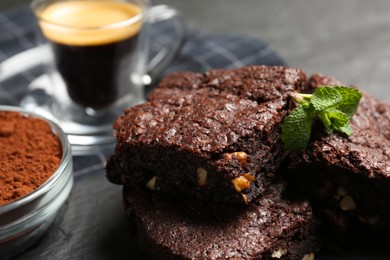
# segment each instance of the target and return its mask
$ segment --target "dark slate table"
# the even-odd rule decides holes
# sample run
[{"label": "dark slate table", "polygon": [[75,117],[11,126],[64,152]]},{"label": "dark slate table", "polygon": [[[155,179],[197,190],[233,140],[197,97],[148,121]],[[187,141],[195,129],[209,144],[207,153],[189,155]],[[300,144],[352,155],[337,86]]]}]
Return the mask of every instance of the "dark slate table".
[{"label": "dark slate table", "polygon": [[[390,92],[388,87],[390,63],[390,0],[366,0],[305,0],[283,1],[251,0],[200,0],[194,1],[172,0],[163,0],[158,2],[166,3],[181,10],[189,27],[197,31],[191,30],[191,43],[203,49],[194,48],[201,52],[210,52],[212,57],[220,57],[211,60],[205,65],[191,55],[182,55],[170,69],[191,68],[201,70],[210,67],[222,67],[261,63],[272,64],[282,64],[286,61],[289,65],[302,68],[309,73],[318,72],[334,75],[345,82],[350,83],[370,92],[384,101],[390,102]],[[112,153],[112,148],[90,156],[74,157],[75,171],[75,183],[71,196],[47,233],[38,243],[14,259],[143,259],[142,254],[127,231],[127,225],[121,203],[121,188],[107,182],[105,178],[104,165],[107,157]],[[4,36],[2,44],[0,36],[0,60],[22,49],[32,47],[32,43],[24,38],[29,36],[16,28],[29,28],[28,10],[18,7],[11,16],[0,14],[0,28],[13,31],[12,37]],[[315,259],[390,259],[390,250],[379,241],[365,247],[358,243],[342,249],[336,253],[322,252]],[[0,104],[16,104],[23,95],[23,89],[28,82],[39,74],[39,70],[32,70],[18,79],[18,87],[0,86]],[[251,61],[241,50],[249,49],[253,52],[262,53],[270,52],[264,56],[260,55]],[[215,45],[220,45],[228,50],[228,55],[216,49]],[[187,54],[195,50],[187,46]],[[22,35],[23,40],[13,41]],[[246,43],[237,45],[238,40]],[[22,18],[18,17],[22,9]],[[276,55],[275,50],[283,59]]]}]

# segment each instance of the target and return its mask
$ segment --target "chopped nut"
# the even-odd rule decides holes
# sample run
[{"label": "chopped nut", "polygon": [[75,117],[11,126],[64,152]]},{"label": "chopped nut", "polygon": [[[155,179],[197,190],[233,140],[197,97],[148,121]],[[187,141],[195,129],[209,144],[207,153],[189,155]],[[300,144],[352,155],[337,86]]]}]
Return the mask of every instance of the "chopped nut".
[{"label": "chopped nut", "polygon": [[246,205],[247,203],[248,205],[248,196],[245,194],[241,194],[243,199]]},{"label": "chopped nut", "polygon": [[247,160],[248,156],[245,152],[233,152],[233,156],[234,154],[240,162],[241,164],[245,164]]},{"label": "chopped nut", "polygon": [[243,176],[239,176],[232,180],[232,182],[236,191],[241,192],[241,191],[249,188],[251,183],[247,178]]},{"label": "chopped nut", "polygon": [[340,208],[345,211],[349,210],[353,210],[356,209],[356,204],[352,197],[349,195],[347,195],[343,197],[340,202]]},{"label": "chopped nut", "polygon": [[228,160],[232,160],[232,154],[229,153],[225,153],[224,156],[225,159]]},{"label": "chopped nut", "polygon": [[370,171],[370,173],[368,177],[368,178],[373,179],[371,178],[375,178],[375,175],[373,171]]},{"label": "chopped nut", "polygon": [[274,251],[271,256],[273,258],[280,258],[287,253],[287,250],[283,249],[279,249],[275,251]]},{"label": "chopped nut", "polygon": [[202,167],[198,167],[197,170],[198,181],[198,185],[202,187],[206,185],[207,183],[207,171]]},{"label": "chopped nut", "polygon": [[157,178],[157,176],[155,176],[149,180],[146,184],[146,187],[151,190],[155,190],[156,188],[155,189]]},{"label": "chopped nut", "polygon": [[338,189],[337,193],[341,196],[346,196],[348,194],[344,187],[340,186]]},{"label": "chopped nut", "polygon": [[243,176],[248,180],[251,182],[253,182],[255,179],[256,178],[252,175],[248,173],[243,174],[241,175]]},{"label": "chopped nut", "polygon": [[233,156],[235,156],[239,162],[240,162],[242,166],[245,166],[247,162],[248,155],[244,152],[235,152],[231,153],[225,153],[224,156],[226,160],[232,160]]},{"label": "chopped nut", "polygon": [[315,254],[313,253],[308,253],[310,254],[305,254],[303,258],[301,259],[304,260],[314,260],[315,258]]}]

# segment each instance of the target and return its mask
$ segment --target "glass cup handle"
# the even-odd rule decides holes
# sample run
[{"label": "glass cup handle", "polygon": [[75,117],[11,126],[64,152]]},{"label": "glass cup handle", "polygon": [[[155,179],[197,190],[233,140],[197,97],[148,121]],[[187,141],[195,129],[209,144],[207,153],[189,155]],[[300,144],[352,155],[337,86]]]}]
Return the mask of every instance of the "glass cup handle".
[{"label": "glass cup handle", "polygon": [[153,24],[171,19],[172,19],[174,27],[175,33],[175,38],[172,45],[165,46],[153,57],[149,61],[146,68],[146,73],[141,80],[144,85],[149,85],[155,82],[161,74],[173,61],[177,56],[182,48],[186,40],[186,32],[181,18],[178,11],[166,5],[157,5],[150,8],[146,20],[147,24]]},{"label": "glass cup handle", "polygon": [[28,70],[37,66],[47,63],[50,59],[49,45],[45,44],[46,45],[41,45],[24,51],[13,56],[7,59],[0,63],[0,83]]}]

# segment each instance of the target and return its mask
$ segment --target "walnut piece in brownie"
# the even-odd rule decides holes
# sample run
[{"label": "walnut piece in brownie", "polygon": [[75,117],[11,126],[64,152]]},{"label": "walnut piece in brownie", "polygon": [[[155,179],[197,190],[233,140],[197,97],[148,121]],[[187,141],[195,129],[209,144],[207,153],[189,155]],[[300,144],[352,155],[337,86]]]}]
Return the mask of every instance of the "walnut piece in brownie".
[{"label": "walnut piece in brownie", "polygon": [[293,91],[301,91],[306,85],[306,75],[299,69],[280,67],[253,66],[238,69],[226,70],[212,70],[203,74],[187,72],[174,73],[166,77],[150,95],[148,101],[142,104],[128,109],[114,123],[115,135],[117,143],[114,154],[107,164],[107,176],[110,181],[128,186],[146,186],[153,190],[175,194],[182,194],[197,198],[232,203],[247,203],[263,193],[268,185],[285,154],[280,139],[280,127],[291,106],[289,96]]},{"label": "walnut piece in brownie", "polygon": [[[327,136],[318,131],[312,142],[304,152],[291,155],[289,159],[289,167],[286,173],[290,181],[296,184],[305,195],[310,197],[315,207],[334,216],[346,219],[351,223],[356,222],[361,222],[380,227],[390,227],[390,106],[365,93],[364,94],[359,105],[357,112],[351,119],[352,135],[347,137],[336,134]],[[313,89],[327,82],[339,84],[337,80],[321,75],[315,75],[315,80],[311,79],[309,81]]]},{"label": "walnut piece in brownie", "polygon": [[316,235],[317,222],[314,218],[308,202],[292,202],[282,198],[283,185],[273,185],[263,198],[257,198],[247,206],[241,206],[224,204],[212,205],[203,201],[186,201],[146,190],[136,189],[125,187],[123,193],[125,206],[130,226],[138,241],[140,248],[152,259],[293,259],[314,259],[314,254],[318,251],[319,245]]}]

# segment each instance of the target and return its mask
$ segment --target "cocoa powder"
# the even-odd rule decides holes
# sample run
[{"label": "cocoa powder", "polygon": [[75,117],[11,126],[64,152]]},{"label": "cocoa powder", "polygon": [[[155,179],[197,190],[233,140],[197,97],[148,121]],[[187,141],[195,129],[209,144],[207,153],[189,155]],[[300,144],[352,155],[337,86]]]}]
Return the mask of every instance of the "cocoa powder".
[{"label": "cocoa powder", "polygon": [[59,138],[52,132],[49,124],[45,121],[41,119],[29,116],[16,112],[0,111],[0,206],[15,200],[30,193],[44,183],[55,171],[58,167],[60,163],[62,155],[62,147]]}]

